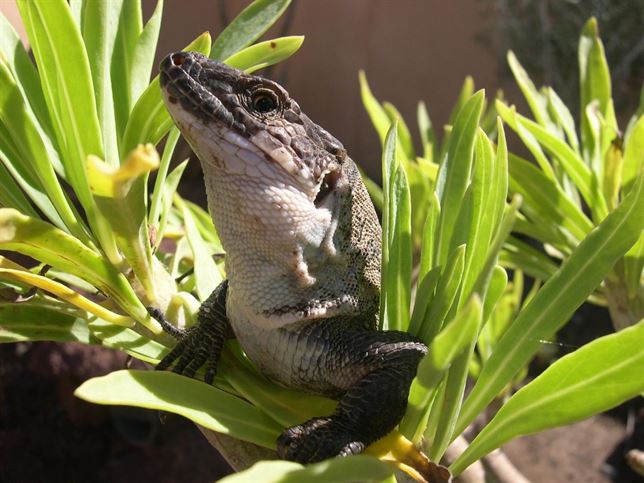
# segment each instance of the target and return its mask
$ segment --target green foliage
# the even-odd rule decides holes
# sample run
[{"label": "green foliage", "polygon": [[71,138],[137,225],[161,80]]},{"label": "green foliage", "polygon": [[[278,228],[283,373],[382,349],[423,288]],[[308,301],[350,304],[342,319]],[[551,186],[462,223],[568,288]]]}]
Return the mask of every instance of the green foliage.
[{"label": "green foliage", "polygon": [[[449,444],[495,397],[506,396],[543,340],[552,337],[584,300],[607,301],[617,326],[635,326],[598,340],[565,357],[512,397],[467,451],[451,467],[455,473],[512,437],[571,422],[616,405],[644,390],[635,372],[641,367],[642,297],[644,174],[644,117],[634,117],[621,139],[613,111],[608,70],[595,24],[591,20],[583,31],[580,46],[582,117],[579,135],[570,111],[552,89],[537,89],[512,53],[508,61],[535,119],[520,115],[500,98],[490,104],[467,78],[444,133],[436,133],[423,102],[417,108],[422,152],[417,155],[409,128],[393,105],[377,101],[361,73],[361,97],[383,144],[383,188],[367,180],[367,185],[383,215],[381,327],[412,332],[430,347],[412,384],[401,434],[424,447],[434,461],[440,460]],[[18,2],[34,51],[35,67],[8,22],[0,16],[0,249],[33,257],[40,265],[29,269],[0,256],[0,342],[39,340],[76,341],[115,348],[154,365],[173,345],[144,307],[160,306],[173,323],[190,325],[201,302],[224,277],[222,263],[212,256],[223,251],[208,214],[175,193],[186,162],[170,171],[170,161],[179,135],[163,105],[157,77],[148,82],[162,15],[162,2],[144,26],[139,1],[23,0]],[[120,371],[83,383],[76,395],[99,404],[124,404],[179,413],[208,428],[272,449],[282,428],[332,411],[336,402],[281,387],[261,376],[233,341],[225,348],[214,387],[170,373]],[[250,72],[289,57],[300,47],[303,37],[285,37],[252,45],[288,7],[289,0],[255,0],[213,42],[206,32],[186,46]],[[285,462],[263,462],[225,481],[255,481],[258,474],[272,481],[393,481],[392,466],[367,455],[303,466]],[[537,164],[508,153],[502,120],[526,145]],[[526,299],[522,299],[524,273],[539,279]],[[472,393],[463,398],[468,376],[476,381]],[[149,172],[158,168],[157,180],[149,193]],[[543,251],[528,244],[518,234],[540,242]],[[161,160],[152,146],[166,140]],[[607,381],[619,384],[619,391],[603,391]],[[160,248],[162,239],[173,239],[172,249]]]},{"label": "green foliage", "polygon": [[[433,461],[438,461],[448,446],[493,400],[504,396],[524,376],[526,365],[539,349],[542,340],[551,338],[585,300],[609,305],[616,328],[636,325],[624,338],[641,345],[644,290],[642,286],[644,210],[644,169],[644,117],[635,114],[622,136],[617,127],[610,90],[610,76],[595,22],[592,18],[581,33],[580,50],[582,120],[579,135],[571,112],[551,88],[537,89],[514,55],[508,54],[509,65],[535,119],[522,115],[498,97],[492,110],[484,113],[484,94],[475,92],[472,80],[466,79],[441,141],[435,132],[424,104],[419,102],[418,121],[423,156],[414,153],[405,123],[399,119],[397,148],[391,146],[396,136],[382,137],[395,108],[374,98],[362,73],[360,79],[363,103],[384,146],[385,155],[398,157],[410,180],[419,172],[435,193],[411,189],[413,247],[418,266],[409,330],[431,346],[411,387],[408,410],[400,430],[415,442],[423,440]],[[567,357],[516,394],[452,468],[456,474],[510,438],[573,422],[616,405],[642,392],[642,384],[632,371],[642,367],[640,358],[620,349],[621,333],[592,343]],[[502,122],[516,133],[534,158],[534,163],[507,152]],[[595,369],[581,372],[569,384],[554,383],[561,372],[554,367],[575,367],[582,359]],[[385,201],[383,215],[385,233],[396,210],[386,192],[392,170],[383,170]],[[624,390],[608,395],[602,388],[601,370]],[[522,291],[524,273],[537,279],[524,302]],[[555,416],[548,412],[550,398],[566,410]],[[463,388],[468,374],[476,383],[463,401]],[[455,324],[464,324],[457,341],[451,331]],[[483,309],[474,316],[472,303],[480,298]],[[489,117],[500,115],[496,129],[490,129]],[[518,235],[535,239],[543,248],[526,243]],[[610,353],[611,365],[599,360]],[[438,166],[430,171],[422,168],[429,163]],[[515,271],[510,282],[505,269]],[[383,274],[393,269],[385,263]],[[610,370],[614,366],[624,367],[624,371]],[[534,408],[528,418],[524,408]]]}]

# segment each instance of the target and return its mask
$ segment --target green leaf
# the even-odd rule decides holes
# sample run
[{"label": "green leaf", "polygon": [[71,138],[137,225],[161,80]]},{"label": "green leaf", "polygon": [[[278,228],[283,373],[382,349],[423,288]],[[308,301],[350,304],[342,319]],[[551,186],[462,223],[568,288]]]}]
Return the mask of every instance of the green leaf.
[{"label": "green leaf", "polygon": [[639,172],[643,169],[644,163],[644,114],[636,122],[625,140],[623,165],[621,177],[621,181],[623,192],[626,193],[630,190]]},{"label": "green leaf", "polygon": [[[171,129],[165,144],[162,157],[159,166],[150,203],[150,207],[148,215],[148,224],[156,227],[162,214],[168,216],[166,210],[170,207],[165,205],[162,210],[162,200],[166,191],[165,185],[168,181],[168,172],[173,153],[180,136],[180,131],[176,127]],[[175,175],[176,182],[171,190],[172,194],[169,199],[170,204],[181,174]],[[162,235],[161,230],[159,230],[157,241],[160,243]],[[185,169],[185,161],[184,166],[180,173]]]},{"label": "green leaf", "polygon": [[207,298],[222,281],[223,278],[198,230],[191,212],[178,195],[175,195],[175,203],[181,209],[186,232],[186,236],[193,254],[196,288],[198,298],[202,301],[206,300]]},{"label": "green leaf", "polygon": [[382,278],[385,282],[381,294],[381,323],[383,328],[392,328],[397,327],[406,329],[409,323],[409,313],[411,278],[411,204],[408,184],[404,170],[397,155],[397,128],[394,122],[389,130],[385,142],[382,158],[384,203],[383,224]]},{"label": "green leaf", "polygon": [[[458,115],[460,111],[466,103],[472,96],[474,93],[474,89],[475,87],[473,78],[470,76],[466,76],[460,90],[456,101],[449,116],[447,124],[449,126],[454,126]],[[443,159],[439,159],[438,162],[442,164]],[[446,139],[444,139],[442,143],[446,144]]]},{"label": "green leaf", "polygon": [[394,105],[388,102],[383,102],[383,108],[387,114],[391,122],[397,121],[398,135],[398,141],[400,142],[401,148],[407,160],[413,160],[416,156],[410,131],[401,114]]},{"label": "green leaf", "polygon": [[23,283],[42,290],[69,304],[109,321],[111,323],[122,326],[129,327],[133,326],[135,322],[129,317],[114,312],[94,302],[77,292],[63,284],[38,274],[22,269],[4,268],[0,268],[0,279],[8,280]]},{"label": "green leaf", "polygon": [[463,297],[467,299],[485,261],[485,257],[494,232],[496,228],[495,217],[496,200],[492,197],[493,189],[493,179],[498,178],[495,174],[494,169],[495,160],[492,145],[483,130],[479,127],[475,145],[475,157],[471,183],[469,187],[471,194],[470,199],[471,205],[469,223],[467,231],[467,246],[464,263],[462,287]]},{"label": "green leaf", "polygon": [[522,116],[517,114],[516,119],[517,123],[529,132],[548,151],[554,156],[578,189],[592,211],[595,219],[600,220],[604,217],[607,212],[606,204],[594,174],[584,163],[582,159],[563,141],[536,123]]},{"label": "green leaf", "polygon": [[111,72],[113,92],[113,102],[119,141],[122,139],[131,109],[137,99],[131,99],[131,72],[136,45],[142,30],[142,13],[140,0],[123,0],[118,21],[118,25],[111,64]]},{"label": "green leaf", "polygon": [[537,89],[525,70],[521,65],[515,55],[512,51],[508,51],[507,56],[507,60],[517,83],[523,94],[537,122],[542,126],[547,128],[550,122],[547,110],[547,101],[541,93]]},{"label": "green leaf", "polygon": [[569,144],[576,153],[580,154],[579,147],[579,142],[576,131],[574,119],[569,109],[553,89],[549,87],[547,88],[548,106],[553,118],[563,129],[566,135],[567,140]]},{"label": "green leaf", "polygon": [[60,162],[54,147],[47,136],[43,131],[25,101],[6,64],[0,63],[0,136],[0,156],[7,169],[38,207],[60,228],[65,228],[83,241],[90,240],[85,229],[68,200],[56,176],[53,166]]},{"label": "green leaf", "polygon": [[441,164],[437,188],[441,203],[441,209],[436,246],[436,259],[438,264],[445,264],[448,255],[455,247],[452,242],[457,217],[469,181],[473,157],[474,142],[483,105],[484,97],[484,91],[479,91],[468,99],[458,114],[450,138],[447,159]]},{"label": "green leaf", "polygon": [[423,323],[426,318],[427,309],[432,303],[434,298],[436,287],[440,281],[442,268],[441,266],[437,266],[420,276],[415,295],[414,305],[409,327],[408,332],[415,336],[418,336]]},{"label": "green leaf", "polygon": [[157,168],[159,164],[158,154],[152,145],[138,147],[123,163],[120,167],[113,167],[94,156],[88,156],[87,174],[97,206],[112,228],[112,232],[118,246],[144,288],[148,303],[154,303],[159,295],[156,291],[152,265],[152,256],[147,221],[147,194],[146,185],[149,172]]},{"label": "green leaf", "polygon": [[31,43],[38,66],[46,101],[50,112],[54,114],[54,128],[58,142],[63,154],[62,158],[69,181],[84,207],[89,208],[93,205],[85,173],[84,165],[87,155],[92,154],[103,158],[103,149],[89,62],[80,32],[72,17],[67,3],[63,0],[37,1],[19,0],[17,3]]},{"label": "green leaf", "polygon": [[440,215],[440,202],[435,192],[431,196],[427,209],[427,213],[422,235],[421,242],[420,258],[418,279],[421,281],[425,274],[435,266],[434,254],[435,250],[436,229]]},{"label": "green leaf", "polygon": [[26,341],[50,341],[91,343],[91,335],[86,322],[83,318],[67,313],[59,307],[53,308],[44,307],[30,303],[8,303],[0,302],[0,343]]},{"label": "green leaf", "polygon": [[161,22],[164,2],[159,0],[149,20],[139,35],[133,50],[129,72],[129,99],[134,101],[138,99],[148,85],[154,60]]},{"label": "green leaf", "polygon": [[418,440],[424,429],[423,421],[438,385],[456,357],[469,347],[476,338],[480,324],[482,312],[480,299],[475,295],[457,315],[436,337],[429,346],[428,351],[419,364],[416,376],[411,385],[408,405],[406,413],[400,427],[401,433],[415,442]]},{"label": "green leaf", "polygon": [[29,104],[39,124],[49,137],[53,137],[54,135],[51,119],[43,94],[38,73],[35,67],[23,45],[22,41],[9,21],[0,12],[0,52],[2,56],[2,62],[9,67],[24,98]]},{"label": "green leaf", "polygon": [[431,162],[436,162],[437,160],[438,143],[436,138],[436,134],[434,129],[425,104],[423,101],[419,101],[417,109],[417,122],[423,149],[423,157]]},{"label": "green leaf", "polygon": [[224,60],[226,64],[244,71],[250,73],[280,62],[292,56],[301,46],[304,40],[304,36],[287,36],[261,42],[246,48],[232,55]]},{"label": "green leaf", "polygon": [[[162,97],[158,76],[156,76],[142,94],[134,106],[127,122],[121,145],[121,153],[126,155],[139,144],[149,143],[156,145],[168,132],[173,125],[172,121],[165,107]],[[210,35],[206,32],[198,37],[182,50],[199,52],[207,55],[211,44]]]},{"label": "green leaf", "polygon": [[624,255],[639,237],[644,226],[644,210],[640,209],[644,201],[644,171],[639,174],[636,184],[617,209],[607,216],[602,223],[586,237],[563,264],[557,274],[550,278],[533,299],[521,312],[515,321],[501,339],[483,369],[463,408],[455,434],[459,434],[484,408],[530,359],[540,346],[540,341],[549,337],[568,320],[576,308],[580,306],[606,276],[616,261]]},{"label": "green leaf", "polygon": [[461,245],[453,251],[443,269],[440,280],[437,285],[436,292],[428,311],[425,316],[418,333],[419,338],[429,345],[440,330],[454,303],[461,283],[463,273],[465,253],[466,249],[465,245]]},{"label": "green leaf", "polygon": [[510,155],[509,171],[510,179],[510,188],[513,192],[521,194],[524,200],[522,209],[531,219],[541,224],[552,225],[557,231],[564,227],[577,240],[582,240],[593,227],[592,223],[577,205],[571,201],[559,186],[551,179],[546,176],[531,163],[515,155]]},{"label": "green leaf", "polygon": [[368,483],[375,483],[380,482],[393,474],[393,468],[386,463],[370,455],[355,455],[344,458],[334,458],[319,463],[303,466],[297,463],[285,461],[263,461],[256,463],[249,469],[226,477],[220,480],[220,483],[255,483],[259,481],[266,483],[297,483],[301,482],[314,483],[350,483],[356,481]]},{"label": "green leaf", "polygon": [[124,352],[140,360],[156,365],[170,350],[167,346],[149,338],[149,336],[140,334],[131,329],[108,323],[100,319],[95,319],[89,318],[88,325],[93,339],[92,343],[98,344]]},{"label": "green leaf", "polygon": [[512,269],[518,269],[537,279],[546,280],[556,273],[559,267],[544,253],[536,249],[530,245],[515,238],[511,237],[505,243],[502,251],[500,255],[500,263],[505,267]]},{"label": "green leaf", "polygon": [[[16,209],[26,215],[31,216],[38,217],[38,215],[23,192],[4,165],[0,161],[0,207],[11,207]],[[4,157],[0,149],[0,159]],[[61,220],[60,224],[64,226]],[[55,212],[52,206],[52,211]]]},{"label": "green leaf", "polygon": [[409,316],[412,262],[411,219],[411,197],[404,168],[399,164],[394,174],[394,178],[390,188],[389,200],[385,199],[390,213],[388,239],[386,239],[389,244],[387,273],[387,277],[385,281],[389,327],[392,330],[407,330],[409,323]]},{"label": "green leaf", "polygon": [[555,362],[533,381],[518,391],[499,411],[480,433],[463,454],[459,456],[450,468],[457,475],[473,462],[516,436],[534,433],[550,428],[569,424],[610,409],[644,391],[644,380],[641,376],[644,365],[644,321],[636,325],[614,334],[599,338]]},{"label": "green leaf", "polygon": [[[150,321],[149,316],[127,281],[104,256],[84,245],[75,238],[43,221],[25,216],[12,209],[0,209],[0,249],[15,251],[31,257],[66,272],[76,274],[110,297],[138,321]],[[154,331],[156,327],[152,324],[148,326]]]},{"label": "green leaf", "polygon": [[105,161],[112,166],[118,166],[120,162],[118,148],[110,65],[112,59],[119,17],[122,6],[122,0],[116,0],[107,2],[84,2],[82,7],[81,26],[83,38],[90,66],[98,116],[105,153]]},{"label": "green leaf", "polygon": [[557,182],[554,170],[537,139],[519,121],[519,116],[516,112],[515,106],[508,107],[505,103],[500,100],[495,100],[495,106],[497,111],[504,122],[514,130],[534,157],[537,163],[545,175],[550,179]]},{"label": "green leaf", "polygon": [[373,94],[367,81],[365,73],[361,70],[359,73],[359,78],[361,97],[364,106],[378,135],[382,145],[384,145],[386,137],[391,125],[389,117],[384,109]]},{"label": "green leaf", "polygon": [[210,53],[210,57],[216,60],[222,60],[229,57],[255,41],[275,23],[289,5],[291,0],[255,0],[234,19],[225,28],[218,36],[213,45]]},{"label": "green leaf", "polygon": [[204,427],[271,449],[275,448],[275,442],[282,429],[278,424],[247,402],[205,383],[169,372],[161,371],[146,371],[123,370],[113,372],[105,376],[93,378],[83,383],[74,393],[78,397],[89,402],[106,405],[125,405],[165,411],[181,415]]},{"label": "green leaf", "polygon": [[482,309],[480,300],[477,294],[474,294],[470,301],[462,310],[462,317],[467,319],[467,325],[464,324],[458,334],[454,334],[452,342],[462,348],[458,353],[453,352],[451,347],[437,347],[440,358],[442,352],[452,355],[452,359],[443,388],[439,406],[435,408],[438,412],[438,424],[434,433],[428,436],[432,446],[429,451],[429,458],[433,461],[440,461],[446,449],[454,438],[454,431],[461,406],[467,378],[470,358],[475,346],[482,320]]},{"label": "green leaf", "polygon": [[582,30],[579,45],[578,53],[580,84],[581,133],[584,155],[588,161],[595,151],[595,144],[586,113],[587,106],[595,100],[599,102],[599,111],[605,119],[607,113],[607,109],[611,95],[611,83],[609,70],[604,52],[604,48],[598,33],[597,20],[592,16],[586,23]]}]

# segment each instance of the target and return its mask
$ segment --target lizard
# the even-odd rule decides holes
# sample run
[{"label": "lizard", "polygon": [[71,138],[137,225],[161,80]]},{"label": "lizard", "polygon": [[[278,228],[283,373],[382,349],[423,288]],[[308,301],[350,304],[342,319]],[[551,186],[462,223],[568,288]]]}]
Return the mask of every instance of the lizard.
[{"label": "lizard", "polygon": [[380,293],[381,229],[377,214],[356,166],[338,140],[307,117],[282,86],[266,78],[248,74],[195,52],[174,52],[160,63],[160,82],[163,99],[176,126],[201,161],[210,212],[226,254],[225,263],[227,278],[201,305],[195,325],[183,331],[168,323],[161,314],[155,314],[165,329],[178,339],[176,346],[159,362],[157,369],[169,369],[192,378],[198,369],[205,367],[205,382],[212,383],[224,343],[233,336],[259,371],[275,383],[339,400],[333,414],[320,416],[284,430],[275,443],[279,457],[304,464],[358,453],[393,430],[404,416],[410,385],[427,347],[405,331],[377,331]]}]

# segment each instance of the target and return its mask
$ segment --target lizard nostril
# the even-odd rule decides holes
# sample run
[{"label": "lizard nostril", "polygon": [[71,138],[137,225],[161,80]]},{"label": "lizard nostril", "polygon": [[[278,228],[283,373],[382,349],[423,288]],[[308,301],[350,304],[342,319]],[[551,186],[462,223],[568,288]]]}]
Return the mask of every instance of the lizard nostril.
[{"label": "lizard nostril", "polygon": [[177,66],[181,66],[184,62],[186,59],[184,53],[180,52],[178,53],[172,54],[170,58],[173,65]]}]

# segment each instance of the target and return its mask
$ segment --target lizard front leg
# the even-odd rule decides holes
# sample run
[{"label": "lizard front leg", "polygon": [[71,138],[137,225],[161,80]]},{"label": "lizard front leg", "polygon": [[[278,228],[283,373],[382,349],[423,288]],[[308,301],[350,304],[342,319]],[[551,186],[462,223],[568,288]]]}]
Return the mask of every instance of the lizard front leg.
[{"label": "lizard front leg", "polygon": [[226,314],[226,299],[228,288],[228,282],[224,280],[200,306],[196,324],[185,331],[180,330],[166,322],[160,313],[154,311],[150,312],[161,324],[165,331],[176,337],[178,341],[174,348],[162,359],[156,367],[157,371],[171,368],[175,372],[192,378],[197,370],[205,364],[206,368],[204,379],[206,383],[211,384],[214,378],[223,347],[226,340],[234,336]]},{"label": "lizard front leg", "polygon": [[278,453],[282,458],[304,463],[316,462],[335,456],[345,456],[362,452],[367,446],[389,433],[401,420],[406,409],[409,387],[416,373],[418,363],[427,350],[426,346],[406,333],[394,331],[348,331],[332,335],[323,373],[335,374],[332,384],[339,386],[350,385],[341,396],[337,408],[330,416],[314,418],[302,424],[286,429],[278,439],[277,445]]}]

